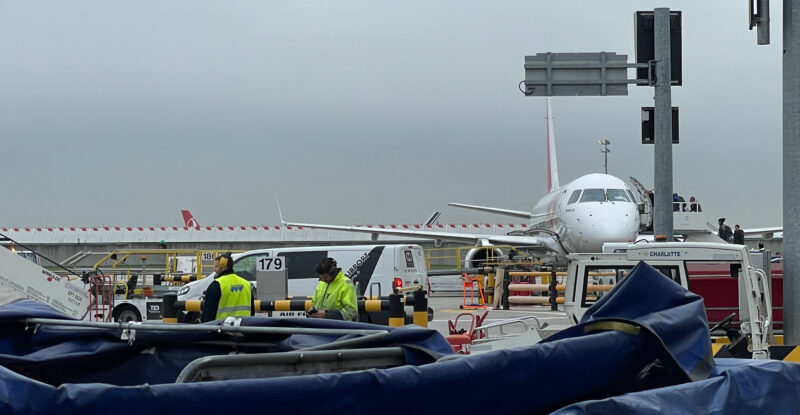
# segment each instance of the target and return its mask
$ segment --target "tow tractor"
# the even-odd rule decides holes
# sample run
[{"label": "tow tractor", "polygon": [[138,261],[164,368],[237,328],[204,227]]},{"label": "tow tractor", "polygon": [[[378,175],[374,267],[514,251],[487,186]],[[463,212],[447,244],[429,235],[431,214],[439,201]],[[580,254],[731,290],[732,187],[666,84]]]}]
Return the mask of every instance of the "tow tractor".
[{"label": "tow tractor", "polygon": [[[754,265],[746,246],[721,243],[691,242],[663,242],[646,244],[628,244],[614,253],[583,253],[567,255],[568,260],[563,308],[571,324],[577,324],[588,309],[611,290],[642,260],[684,288],[690,289],[687,268],[689,263],[727,265],[732,279],[737,278],[739,289],[739,310],[740,330],[732,343],[748,345],[746,350],[751,352],[754,359],[769,359],[769,347],[772,334],[772,309],[769,278],[765,272]],[[545,332],[545,326],[537,321],[513,319],[506,322],[494,322],[491,326],[502,327],[512,323],[525,325],[524,331],[511,336],[501,334],[498,338],[488,335],[490,326],[472,323],[469,333],[472,341],[452,336],[451,345],[455,340],[461,345],[468,343],[462,350],[469,350],[469,344],[493,345],[485,350],[502,348],[526,342],[535,343],[558,328],[550,325]],[[451,335],[455,334],[457,321],[451,324]],[[728,327],[729,337],[732,330]]]}]

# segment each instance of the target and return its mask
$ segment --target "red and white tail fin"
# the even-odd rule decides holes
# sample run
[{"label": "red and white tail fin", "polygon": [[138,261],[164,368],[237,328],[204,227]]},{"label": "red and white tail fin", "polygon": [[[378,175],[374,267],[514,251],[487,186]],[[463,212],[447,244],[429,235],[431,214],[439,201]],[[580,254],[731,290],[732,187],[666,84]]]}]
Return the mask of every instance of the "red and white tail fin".
[{"label": "red and white tail fin", "polygon": [[546,121],[547,129],[547,162],[548,176],[547,191],[549,192],[559,187],[558,173],[554,131],[551,106],[550,97],[547,97]]},{"label": "red and white tail fin", "polygon": [[181,210],[181,213],[183,217],[184,222],[184,226],[192,228],[198,228],[200,225],[190,212],[189,210]]}]

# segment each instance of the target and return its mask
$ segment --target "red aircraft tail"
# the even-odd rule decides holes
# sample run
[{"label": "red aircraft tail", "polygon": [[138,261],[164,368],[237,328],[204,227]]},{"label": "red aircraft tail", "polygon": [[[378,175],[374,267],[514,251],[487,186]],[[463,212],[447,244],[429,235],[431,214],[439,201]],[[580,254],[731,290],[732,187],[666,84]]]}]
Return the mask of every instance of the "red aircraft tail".
[{"label": "red aircraft tail", "polygon": [[194,228],[198,228],[200,225],[190,212],[189,210],[181,210],[181,213],[183,217],[184,223],[186,227]]}]

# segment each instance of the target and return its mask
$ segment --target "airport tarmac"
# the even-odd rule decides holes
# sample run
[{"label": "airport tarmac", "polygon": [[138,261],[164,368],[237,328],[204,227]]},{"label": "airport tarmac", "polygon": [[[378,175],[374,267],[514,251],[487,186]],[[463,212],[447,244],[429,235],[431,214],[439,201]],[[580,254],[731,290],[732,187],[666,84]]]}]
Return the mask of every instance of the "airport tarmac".
[{"label": "airport tarmac", "polygon": [[[476,309],[466,310],[458,308],[464,303],[461,293],[450,292],[432,294],[429,300],[429,305],[434,311],[434,319],[429,322],[429,328],[434,329],[446,336],[449,334],[448,321],[454,320],[461,314],[470,314],[479,317],[487,313],[482,325],[501,325],[488,330],[487,339],[476,342],[472,349],[473,353],[501,348],[523,346],[535,343],[541,339],[546,337],[569,326],[569,320],[563,310],[552,311],[549,306],[514,306],[509,310],[496,310],[489,306],[485,309]],[[457,328],[468,330],[472,320],[470,316],[459,317]],[[509,320],[517,320],[510,324]]]}]

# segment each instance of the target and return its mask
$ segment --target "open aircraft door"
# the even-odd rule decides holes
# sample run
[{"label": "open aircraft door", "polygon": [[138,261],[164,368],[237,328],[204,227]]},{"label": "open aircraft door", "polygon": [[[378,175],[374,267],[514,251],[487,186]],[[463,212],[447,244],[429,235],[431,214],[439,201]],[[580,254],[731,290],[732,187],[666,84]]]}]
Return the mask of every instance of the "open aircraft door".
[{"label": "open aircraft door", "polygon": [[633,186],[634,190],[639,195],[637,204],[639,208],[640,220],[640,230],[651,230],[653,225],[653,205],[648,191],[638,180],[631,176],[629,176],[630,182]]}]

